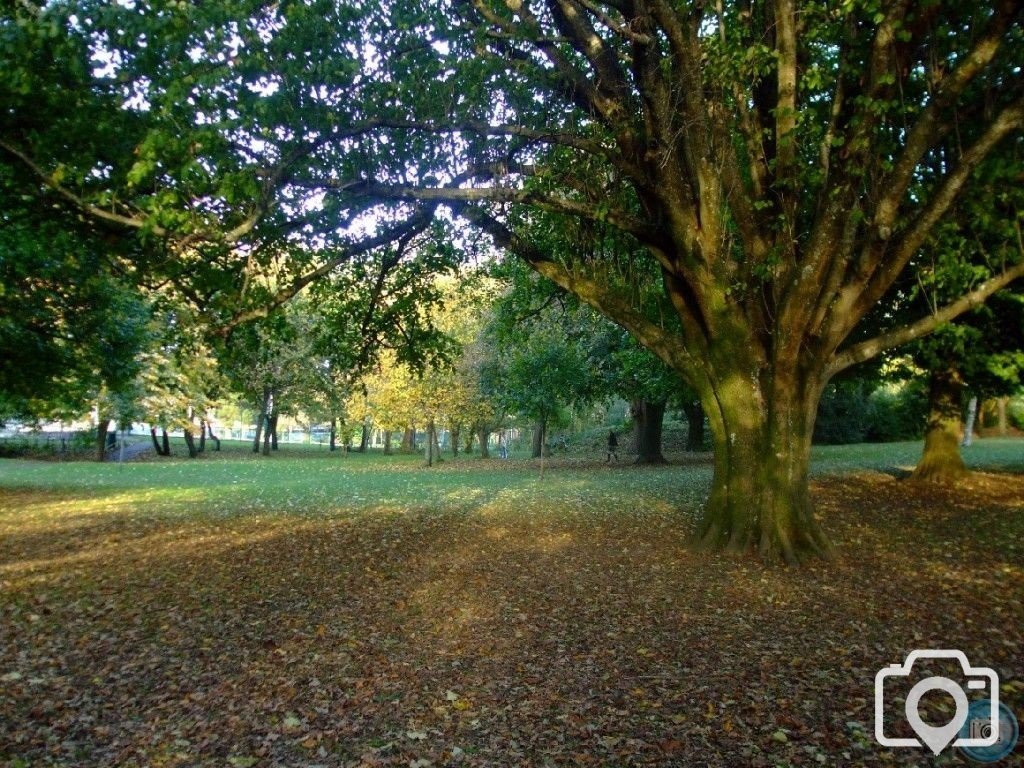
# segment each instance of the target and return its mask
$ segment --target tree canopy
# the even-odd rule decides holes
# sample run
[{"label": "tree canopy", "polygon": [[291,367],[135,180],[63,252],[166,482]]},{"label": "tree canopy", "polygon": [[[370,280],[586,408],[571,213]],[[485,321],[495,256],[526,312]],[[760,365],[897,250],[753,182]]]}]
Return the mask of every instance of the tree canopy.
[{"label": "tree canopy", "polygon": [[867,338],[856,336],[859,325],[903,273],[984,160],[1019,138],[1024,121],[1022,11],[1017,2],[750,0],[669,3],[665,0],[394,0],[376,3],[280,2],[98,4],[84,1],[7,6],[0,23],[6,79],[0,89],[0,152],[30,193],[147,247],[128,262],[142,281],[173,286],[223,328],[271,309],[333,269],[397,238],[424,230],[435,215],[456,216],[625,328],[692,386],[705,407],[715,442],[715,481],[700,534],[706,543],[793,561],[829,547],[810,510],[807,492],[808,450],[820,391],[835,373],[933,330],[1024,274],[1024,260],[1009,261],[945,305]]}]

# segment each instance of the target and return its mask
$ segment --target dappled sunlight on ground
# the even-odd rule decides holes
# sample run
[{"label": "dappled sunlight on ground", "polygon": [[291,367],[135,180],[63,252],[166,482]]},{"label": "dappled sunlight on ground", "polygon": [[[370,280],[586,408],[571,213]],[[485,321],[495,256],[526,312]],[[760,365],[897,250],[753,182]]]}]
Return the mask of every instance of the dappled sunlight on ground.
[{"label": "dappled sunlight on ground", "polygon": [[197,485],[158,492],[150,474],[138,474],[139,487],[96,486],[81,491],[0,490],[0,761],[26,755],[33,765],[273,766],[486,765],[918,765],[919,752],[879,752],[871,740],[871,688],[875,671],[917,647],[959,647],[974,661],[995,666],[1019,712],[1024,700],[1024,538],[1024,478],[1011,475],[977,475],[961,488],[915,488],[880,470],[814,481],[813,498],[837,549],[835,559],[796,569],[766,569],[754,560],[698,553],[686,545],[708,478],[707,466],[631,469],[563,467],[539,481],[532,471],[391,468],[381,475],[314,461],[281,477],[249,475],[258,464],[217,462],[209,495]]}]

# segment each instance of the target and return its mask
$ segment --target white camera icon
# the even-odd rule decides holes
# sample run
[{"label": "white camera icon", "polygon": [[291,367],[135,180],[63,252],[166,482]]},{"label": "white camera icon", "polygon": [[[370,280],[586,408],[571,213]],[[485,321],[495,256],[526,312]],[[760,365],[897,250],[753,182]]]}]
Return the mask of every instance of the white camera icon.
[{"label": "white camera icon", "polygon": [[[875,678],[875,738],[881,745],[889,747],[919,747],[926,745],[936,755],[951,744],[957,747],[986,747],[994,745],[999,740],[999,688],[998,677],[993,669],[985,667],[972,667],[964,653],[958,650],[913,650],[902,664],[892,664],[878,671]],[[987,698],[990,727],[984,728],[973,722],[968,737],[957,738],[968,717],[969,703],[963,687],[949,678],[934,676],[920,680],[907,695],[905,709],[907,721],[919,738],[891,738],[884,734],[884,685],[886,678],[908,677],[917,659],[951,659],[959,662],[970,691],[987,691]],[[954,699],[956,710],[952,720],[944,726],[936,727],[924,722],[918,711],[921,698],[932,689],[946,691]]]}]

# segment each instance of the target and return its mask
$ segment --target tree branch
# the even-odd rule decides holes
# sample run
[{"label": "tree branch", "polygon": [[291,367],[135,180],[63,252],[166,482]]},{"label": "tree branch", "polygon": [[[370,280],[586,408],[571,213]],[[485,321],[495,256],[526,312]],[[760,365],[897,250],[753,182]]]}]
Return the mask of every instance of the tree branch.
[{"label": "tree branch", "polygon": [[1024,277],[1024,260],[995,277],[989,279],[964,296],[929,315],[913,323],[856,344],[836,354],[831,363],[826,367],[826,379],[851,366],[869,359],[884,351],[894,348],[930,333],[942,324],[950,321],[962,314],[983,304],[988,297],[1005,287],[1015,280]]},{"label": "tree branch", "polygon": [[552,260],[544,253],[515,234],[511,229],[479,207],[465,204],[454,207],[456,211],[491,236],[496,244],[525,261],[530,267],[562,288],[574,294],[634,335],[638,341],[675,369],[682,372],[695,370],[695,363],[673,335],[645,317],[630,301],[617,294],[610,286],[570,272],[566,267]]},{"label": "tree branch", "polygon": [[240,311],[214,330],[217,335],[225,337],[236,328],[247,322],[269,316],[269,314],[292,299],[305,288],[317,280],[327,275],[339,266],[357,256],[395,241],[410,237],[424,230],[431,223],[437,203],[423,207],[407,219],[399,224],[343,250],[341,254],[329,260],[319,267],[298,277],[288,286],[280,290],[264,305],[247,310]]}]

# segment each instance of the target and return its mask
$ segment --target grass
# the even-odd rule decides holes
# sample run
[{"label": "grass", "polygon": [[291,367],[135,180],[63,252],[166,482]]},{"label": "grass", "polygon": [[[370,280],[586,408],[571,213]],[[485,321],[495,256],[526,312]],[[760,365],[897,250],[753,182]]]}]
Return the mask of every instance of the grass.
[{"label": "grass", "polygon": [[[1018,715],[1024,702],[1024,543],[1024,441],[987,439],[964,452],[969,464],[983,471],[959,488],[918,487],[900,481],[919,455],[919,444],[816,448],[813,495],[838,557],[797,570],[765,569],[755,562],[694,552],[685,541],[711,482],[708,458],[683,458],[669,467],[605,466],[600,456],[553,459],[543,482],[533,461],[464,458],[427,470],[418,456],[336,455],[288,445],[267,460],[238,446],[191,461],[184,458],[125,464],[0,460],[0,765],[270,766],[275,765],[921,765],[920,751],[881,750],[873,741],[870,700],[874,671],[918,647],[956,647],[997,670]],[[945,754],[933,764],[956,764],[960,758]]]}]

